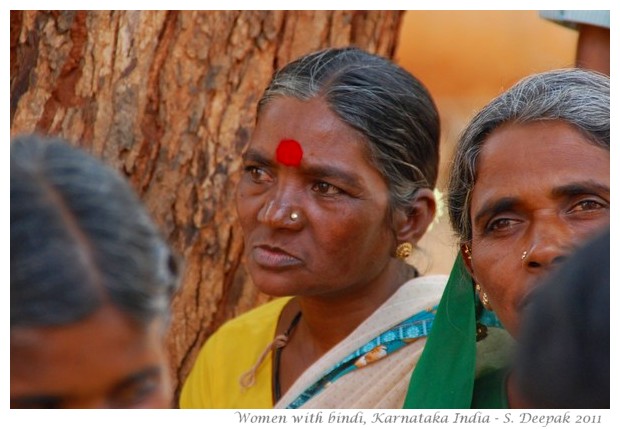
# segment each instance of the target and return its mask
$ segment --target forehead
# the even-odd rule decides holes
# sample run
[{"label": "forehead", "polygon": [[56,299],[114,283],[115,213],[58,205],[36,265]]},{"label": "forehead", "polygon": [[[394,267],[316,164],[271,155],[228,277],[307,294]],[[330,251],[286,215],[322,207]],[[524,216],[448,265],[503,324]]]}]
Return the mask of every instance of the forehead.
[{"label": "forehead", "polygon": [[363,135],[340,119],[329,107],[323,99],[319,98],[303,101],[290,97],[280,97],[273,100],[262,109],[249,146],[275,156],[276,147],[284,140],[293,140],[299,143],[303,151],[303,161],[311,163],[342,159],[369,161],[367,142]]},{"label": "forehead", "polygon": [[117,310],[110,307],[104,307],[88,318],[65,326],[33,328],[17,328],[11,330],[11,395],[23,395],[49,393],[78,394],[82,392],[108,388],[129,375],[148,366],[152,366],[159,358],[163,344],[161,324],[159,320],[152,322],[146,329],[138,326]]},{"label": "forehead", "polygon": [[480,193],[482,188],[515,192],[520,188],[544,190],[545,186],[561,186],[571,181],[599,180],[609,185],[609,152],[589,141],[584,135],[568,124],[562,121],[546,121],[523,124],[506,124],[492,132],[484,143],[478,162],[474,194]]}]

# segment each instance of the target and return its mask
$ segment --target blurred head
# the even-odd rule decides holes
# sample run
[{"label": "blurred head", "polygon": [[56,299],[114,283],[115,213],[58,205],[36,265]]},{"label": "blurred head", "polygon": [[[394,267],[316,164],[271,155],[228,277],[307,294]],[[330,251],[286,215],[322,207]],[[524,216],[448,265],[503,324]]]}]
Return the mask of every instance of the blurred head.
[{"label": "blurred head", "polygon": [[[238,188],[237,205],[245,237],[249,266],[255,284],[269,284],[270,294],[289,293],[275,284],[331,284],[338,278],[356,276],[355,272],[374,277],[394,254],[395,246],[404,241],[416,243],[426,230],[434,214],[435,204],[432,193],[437,177],[439,150],[439,122],[436,108],[426,89],[411,75],[388,60],[354,48],[326,50],[310,54],[293,61],[275,74],[258,104],[257,124],[244,157],[245,173]],[[354,259],[369,270],[353,265]]]},{"label": "blurred head", "polygon": [[11,144],[11,400],[11,407],[59,408],[124,407],[165,407],[170,405],[163,338],[169,314],[169,302],[178,282],[177,264],[169,248],[130,187],[118,174],[90,156],[58,139],[26,136],[14,139]]},{"label": "blurred head", "polygon": [[576,69],[566,69],[537,74],[524,79],[492,101],[477,114],[465,130],[458,144],[449,182],[449,212],[452,225],[459,235],[464,259],[475,281],[506,328],[514,335],[518,328],[518,308],[524,295],[539,278],[553,268],[589,236],[609,223],[609,140],[610,134],[609,79],[598,73]]},{"label": "blurred head", "polygon": [[513,373],[518,394],[528,408],[610,408],[610,234],[608,229],[575,252],[565,263],[565,269],[557,272],[545,280],[543,284],[528,296],[523,309],[523,327],[519,335],[519,341]]}]

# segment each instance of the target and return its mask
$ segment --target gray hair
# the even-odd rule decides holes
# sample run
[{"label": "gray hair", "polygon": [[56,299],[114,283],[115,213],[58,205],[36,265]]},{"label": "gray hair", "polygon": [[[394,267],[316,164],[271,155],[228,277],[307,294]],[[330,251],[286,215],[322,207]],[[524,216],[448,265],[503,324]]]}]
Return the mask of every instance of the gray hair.
[{"label": "gray hair", "polygon": [[451,225],[459,236],[461,243],[470,242],[472,235],[470,213],[471,195],[476,180],[478,158],[489,135],[496,129],[506,123],[517,123],[522,124],[540,121],[560,120],[569,124],[581,133],[593,144],[609,150],[610,140],[610,83],[608,77],[596,72],[579,69],[561,69],[533,75],[523,79],[485,106],[471,121],[460,137],[456,150],[448,185],[448,207]]},{"label": "gray hair", "polygon": [[345,123],[358,131],[366,138],[369,158],[387,182],[390,193],[391,207],[407,210],[414,195],[421,188],[434,188],[438,175],[440,129],[437,109],[427,89],[409,73],[389,60],[354,47],[318,51],[302,57],[288,64],[274,75],[258,104],[258,117],[266,105],[276,97],[291,97],[304,101],[317,97],[323,97],[332,111]]},{"label": "gray hair", "polygon": [[32,136],[14,138],[10,147],[10,320],[11,328],[66,325],[83,319],[104,305],[110,304],[143,326],[157,316],[168,317],[170,299],[178,284],[179,274],[175,257],[128,183],[116,172],[89,155],[62,140]]}]

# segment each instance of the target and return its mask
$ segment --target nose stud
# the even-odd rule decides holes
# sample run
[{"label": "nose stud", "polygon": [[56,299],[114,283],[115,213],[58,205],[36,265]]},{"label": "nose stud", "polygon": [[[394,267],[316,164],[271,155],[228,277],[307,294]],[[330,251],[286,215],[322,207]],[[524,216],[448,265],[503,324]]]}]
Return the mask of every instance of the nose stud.
[{"label": "nose stud", "polygon": [[526,251],[523,252],[521,258],[522,261],[524,261],[528,253],[527,249]]},{"label": "nose stud", "polygon": [[295,212],[291,212],[290,216],[289,216],[291,221],[297,221],[299,217],[299,214]]}]

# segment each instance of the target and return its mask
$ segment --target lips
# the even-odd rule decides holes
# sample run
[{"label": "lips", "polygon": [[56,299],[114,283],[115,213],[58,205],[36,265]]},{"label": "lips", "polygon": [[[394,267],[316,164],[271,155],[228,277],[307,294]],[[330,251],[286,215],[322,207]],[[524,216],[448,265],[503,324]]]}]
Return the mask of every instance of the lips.
[{"label": "lips", "polygon": [[267,245],[260,245],[252,248],[251,255],[252,259],[261,267],[271,269],[283,269],[303,264],[301,260],[280,248]]}]

